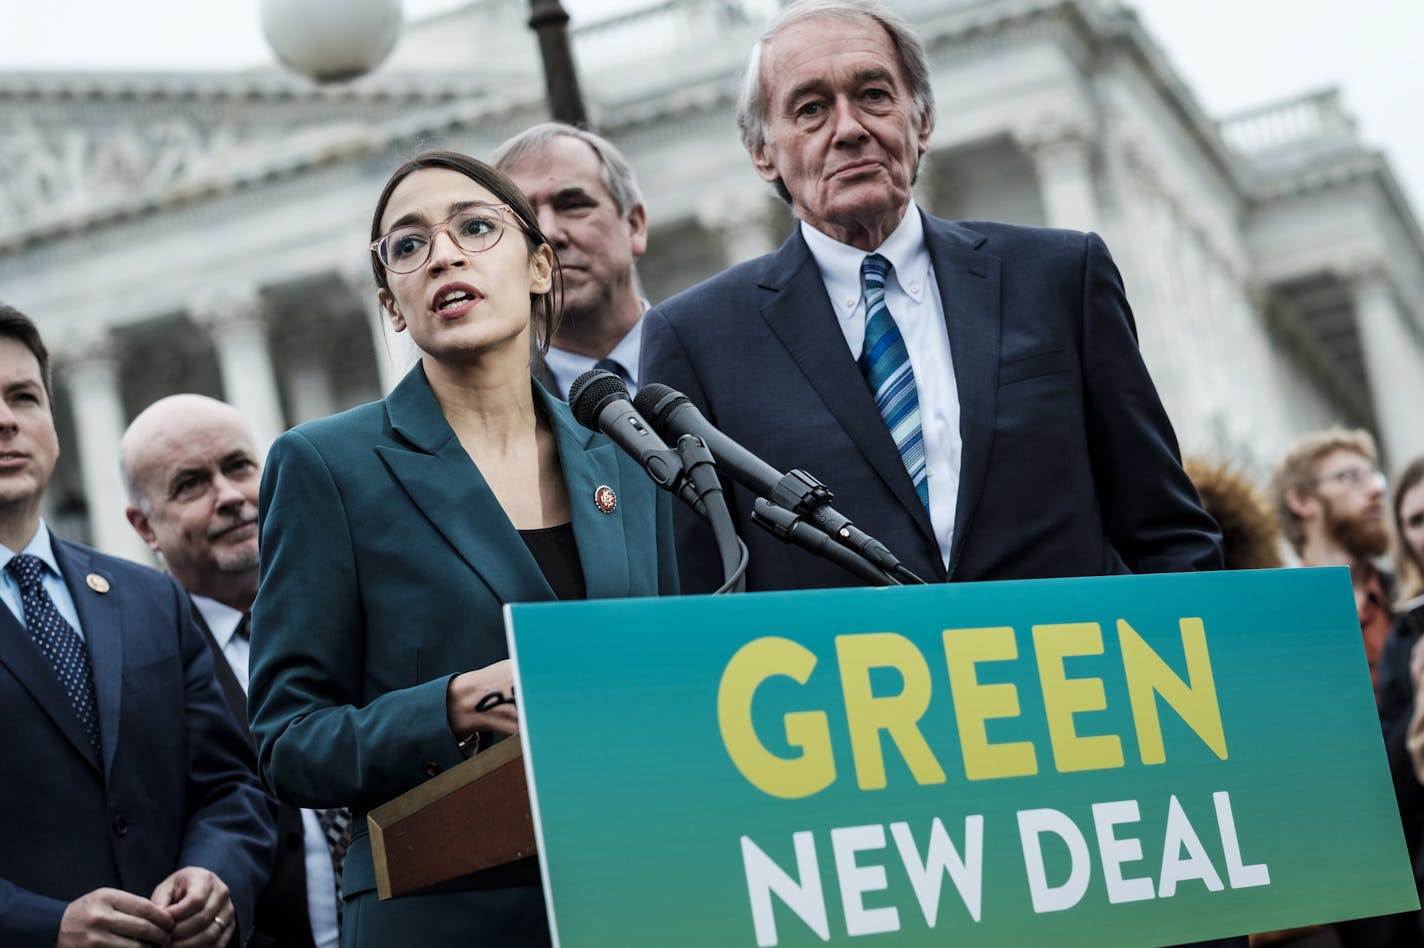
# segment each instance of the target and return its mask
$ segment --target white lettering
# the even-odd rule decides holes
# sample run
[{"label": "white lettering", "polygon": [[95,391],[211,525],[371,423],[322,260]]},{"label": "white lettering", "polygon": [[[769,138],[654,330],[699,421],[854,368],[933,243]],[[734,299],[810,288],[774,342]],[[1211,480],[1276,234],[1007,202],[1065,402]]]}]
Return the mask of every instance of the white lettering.
[{"label": "white lettering", "polygon": [[1213,794],[1219,829],[1227,865],[1228,878],[1232,889],[1269,885],[1270,881],[1269,871],[1266,864],[1243,865],[1241,852],[1229,795],[1225,790]]},{"label": "white lettering", "polygon": [[866,909],[863,899],[865,893],[887,889],[887,875],[883,866],[861,866],[856,863],[856,852],[883,849],[886,844],[883,824],[832,829],[831,838],[848,936],[855,936],[898,931],[900,927],[898,910],[892,907]]},{"label": "white lettering", "polygon": [[1117,839],[1113,830],[1117,824],[1140,822],[1140,813],[1137,800],[1127,800],[1094,804],[1092,810],[1109,902],[1113,904],[1153,899],[1155,894],[1149,878],[1123,878],[1122,863],[1141,861],[1143,857],[1141,842],[1136,838]]},{"label": "white lettering", "polygon": [[[1215,892],[1223,890],[1223,884],[1204,847],[1175,795],[1170,797],[1158,893],[1161,898],[1173,897],[1180,882],[1196,879],[1203,881],[1209,891]],[[1181,859],[1180,855],[1183,848],[1187,849],[1187,859]]]},{"label": "white lettering", "polygon": [[741,836],[741,847],[758,948],[772,948],[779,943],[771,896],[773,892],[823,941],[830,941],[830,932],[813,836],[808,830],[793,834],[799,881],[789,875],[746,836]]},{"label": "white lettering", "polygon": [[964,853],[962,859],[939,818],[933,818],[926,856],[921,860],[908,824],[904,822],[891,823],[890,829],[928,926],[932,929],[936,924],[943,878],[947,872],[974,922],[981,921],[983,858],[983,833],[984,819],[982,815],[970,815],[965,818]]},{"label": "white lettering", "polygon": [[[1070,909],[1078,903],[1086,892],[1090,877],[1090,857],[1085,839],[1072,821],[1060,811],[1046,808],[1021,811],[1017,814],[1022,845],[1035,914]],[[1068,848],[1071,866],[1067,880],[1057,886],[1050,886],[1047,879],[1040,839],[1044,833],[1051,833],[1059,837]]]}]

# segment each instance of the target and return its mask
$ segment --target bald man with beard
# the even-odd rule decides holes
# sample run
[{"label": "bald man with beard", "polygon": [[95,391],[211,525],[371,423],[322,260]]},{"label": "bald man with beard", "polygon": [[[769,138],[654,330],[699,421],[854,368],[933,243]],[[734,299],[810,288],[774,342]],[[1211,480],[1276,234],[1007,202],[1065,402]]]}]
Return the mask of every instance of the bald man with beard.
[{"label": "bald man with beard", "polygon": [[[247,731],[246,696],[249,660],[249,613],[258,588],[257,496],[263,467],[251,430],[238,411],[225,403],[202,395],[182,394],[158,400],[134,419],[121,441],[121,466],[129,497],[128,520],[192,599],[195,619],[215,657],[216,674],[232,713]],[[334,948],[339,942],[336,868],[350,832],[346,811],[311,811],[273,802],[278,828],[278,859],[257,908],[255,933],[247,945],[290,948]]]}]

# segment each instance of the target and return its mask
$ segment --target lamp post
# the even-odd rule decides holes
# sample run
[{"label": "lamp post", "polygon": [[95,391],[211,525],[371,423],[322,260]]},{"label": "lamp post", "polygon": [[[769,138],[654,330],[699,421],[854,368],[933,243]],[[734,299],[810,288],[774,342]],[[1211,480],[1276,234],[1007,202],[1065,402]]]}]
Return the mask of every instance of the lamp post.
[{"label": "lamp post", "polygon": [[[392,50],[400,32],[402,0],[261,0],[261,19],[266,37],[280,63],[320,83],[352,80],[376,68]],[[530,0],[529,26],[537,34],[551,116],[557,121],[584,127],[590,126],[580,89],[567,29],[569,17],[559,0]]]},{"label": "lamp post", "polygon": [[569,17],[558,0],[530,0],[531,14],[529,25],[536,33],[539,40],[547,95],[552,118],[557,121],[585,128],[591,127],[586,112],[572,55],[567,28]]}]

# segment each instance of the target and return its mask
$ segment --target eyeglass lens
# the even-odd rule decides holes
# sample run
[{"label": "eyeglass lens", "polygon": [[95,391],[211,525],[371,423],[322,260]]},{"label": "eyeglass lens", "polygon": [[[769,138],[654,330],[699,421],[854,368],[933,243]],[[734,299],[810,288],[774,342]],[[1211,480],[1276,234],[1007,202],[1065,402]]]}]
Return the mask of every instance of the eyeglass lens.
[{"label": "eyeglass lens", "polygon": [[493,247],[502,236],[505,225],[501,210],[495,205],[474,205],[463,209],[444,222],[432,228],[421,225],[407,225],[394,229],[378,242],[378,253],[382,264],[395,273],[412,272],[425,264],[429,258],[436,233],[443,229],[448,233],[463,252],[471,254],[483,252]]}]

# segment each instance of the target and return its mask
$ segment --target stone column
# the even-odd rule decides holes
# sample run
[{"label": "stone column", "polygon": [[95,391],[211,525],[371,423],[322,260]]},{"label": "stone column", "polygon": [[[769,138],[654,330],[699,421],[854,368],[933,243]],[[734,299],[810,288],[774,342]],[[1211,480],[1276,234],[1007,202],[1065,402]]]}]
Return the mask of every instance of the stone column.
[{"label": "stone column", "polygon": [[93,546],[104,552],[152,564],[155,558],[126,520],[127,496],[119,473],[120,439],[127,425],[119,381],[119,355],[114,337],[103,330],[65,339],[55,351],[56,369],[70,397],[77,440],[77,451]]},{"label": "stone column", "polygon": [[751,191],[740,190],[710,195],[697,206],[696,217],[699,226],[714,236],[722,250],[724,266],[731,266],[773,251],[780,245],[791,226],[790,210],[759,188]]},{"label": "stone column", "polygon": [[1424,363],[1424,332],[1399,303],[1383,261],[1371,259],[1351,265],[1346,274],[1351,286],[1357,326],[1384,455],[1388,465],[1397,466],[1424,452],[1424,426],[1420,422],[1420,406],[1424,406],[1424,377],[1419,369]]},{"label": "stone column", "polygon": [[389,320],[377,301],[375,284],[371,274],[368,258],[343,269],[341,276],[359,306],[371,333],[373,352],[381,392],[383,396],[390,392],[414,363],[417,353],[407,334],[397,334],[391,329]]},{"label": "stone column", "polygon": [[264,454],[271,443],[286,427],[280,401],[275,372],[268,344],[265,305],[256,287],[221,288],[192,302],[191,312],[196,322],[207,331],[214,344],[219,364],[225,399],[240,412],[252,428],[259,452]]},{"label": "stone column", "polygon": [[1079,124],[1045,123],[1016,133],[1015,137],[1034,165],[1038,178],[1048,226],[1085,231],[1100,231],[1102,224],[1093,171],[1093,136],[1091,130]]}]

